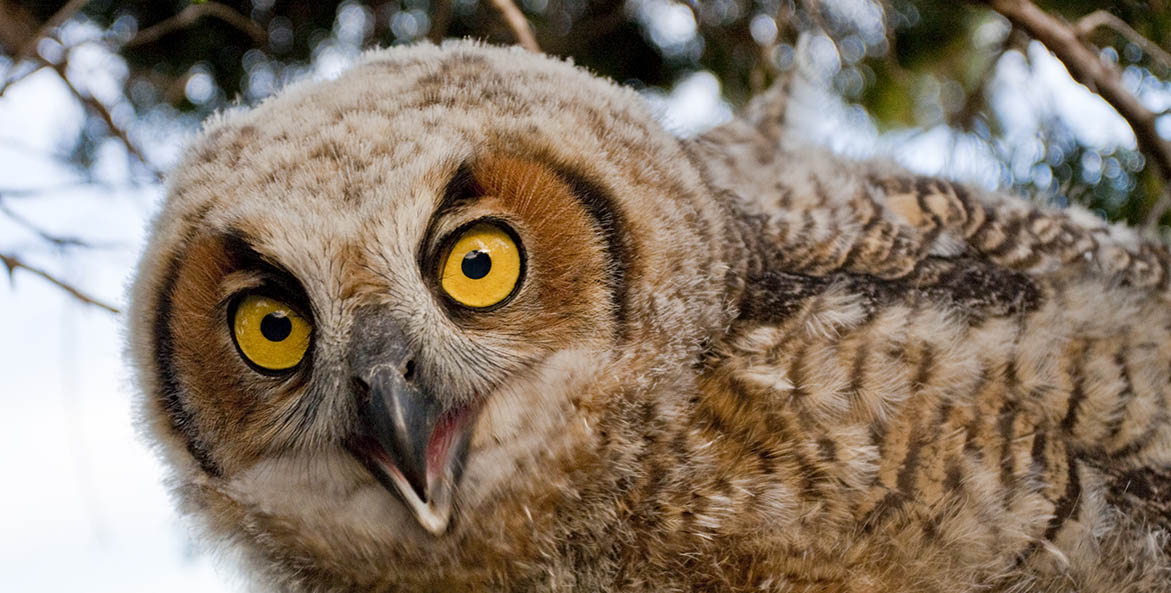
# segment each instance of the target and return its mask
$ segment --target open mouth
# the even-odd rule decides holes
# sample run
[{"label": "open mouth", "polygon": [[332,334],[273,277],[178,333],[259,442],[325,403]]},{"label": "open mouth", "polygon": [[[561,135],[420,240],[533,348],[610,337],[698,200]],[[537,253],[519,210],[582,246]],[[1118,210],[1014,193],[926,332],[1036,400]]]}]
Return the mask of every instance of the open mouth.
[{"label": "open mouth", "polygon": [[381,484],[400,498],[425,530],[434,535],[442,535],[450,524],[454,491],[463,469],[471,434],[479,406],[467,405],[456,407],[439,414],[403,414],[402,401],[390,401],[388,415],[383,416],[379,394],[374,393],[371,398],[374,403],[360,415],[360,430],[346,441],[346,448],[361,461]]}]

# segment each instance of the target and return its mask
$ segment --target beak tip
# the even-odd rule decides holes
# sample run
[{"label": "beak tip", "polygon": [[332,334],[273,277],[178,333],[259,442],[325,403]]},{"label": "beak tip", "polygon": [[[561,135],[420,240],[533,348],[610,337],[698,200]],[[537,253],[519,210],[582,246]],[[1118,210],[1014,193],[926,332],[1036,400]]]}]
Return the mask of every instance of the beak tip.
[{"label": "beak tip", "polygon": [[434,488],[430,488],[424,493],[432,495],[426,502],[397,468],[391,466],[389,474],[392,483],[411,514],[419,525],[433,536],[440,536],[445,533],[450,522],[452,506],[451,496],[452,492],[450,483],[444,482],[433,484]]},{"label": "beak tip", "polygon": [[441,536],[447,531],[451,517],[451,505],[449,501],[424,502],[416,497],[404,494],[404,498],[408,498],[408,507],[417,523],[426,531],[434,536]]},{"label": "beak tip", "polygon": [[358,416],[359,425],[350,448],[383,486],[397,494],[419,525],[433,536],[442,536],[450,526],[456,487],[468,449],[478,405],[463,405],[446,409],[424,389],[406,382],[397,372],[388,371],[371,378],[368,399],[361,407]]},{"label": "beak tip", "polygon": [[450,506],[444,506],[440,508],[435,508],[428,504],[426,509],[420,512],[416,513],[416,518],[420,525],[427,531],[434,536],[440,536],[445,533],[450,522]]}]

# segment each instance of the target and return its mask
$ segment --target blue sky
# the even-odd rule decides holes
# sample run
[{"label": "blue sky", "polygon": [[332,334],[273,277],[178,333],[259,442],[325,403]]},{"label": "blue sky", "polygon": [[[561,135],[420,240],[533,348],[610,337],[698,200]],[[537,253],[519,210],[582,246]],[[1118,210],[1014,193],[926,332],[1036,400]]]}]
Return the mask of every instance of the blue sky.
[{"label": "blue sky", "polygon": [[[0,443],[6,480],[0,492],[0,587],[7,591],[174,592],[240,591],[240,578],[191,541],[172,509],[161,481],[165,472],[134,429],[134,389],[122,360],[123,332],[120,318],[76,301],[34,276],[18,271],[12,283],[0,283]],[[80,236],[99,246],[93,249],[56,252],[7,216],[0,215],[0,252],[15,252],[106,301],[122,305],[149,218],[156,210],[164,192],[137,168],[116,140],[101,146],[93,171],[102,185],[79,185],[78,172],[60,164],[84,121],[82,108],[51,72],[42,71],[13,87],[0,100],[0,190],[58,188],[34,195],[18,194],[3,198],[3,205],[51,233]],[[794,97],[796,133],[853,156],[887,155],[922,173],[943,173],[986,186],[995,184],[994,163],[982,149],[940,127],[921,134],[880,134],[861,112],[834,99],[822,87],[838,57],[817,54],[817,39],[810,40],[801,60],[808,81]],[[997,108],[1012,117],[1021,143],[1028,144],[1048,114],[1070,121],[1083,141],[1095,147],[1134,146],[1133,134],[1107,105],[1074,82],[1040,46],[1033,45],[1028,58],[1010,52],[998,67],[994,84],[1009,90],[996,93]],[[646,96],[667,126],[681,134],[692,134],[732,116],[711,73],[697,72],[668,92],[648,92]],[[70,79],[112,107],[116,116],[127,116],[119,84],[126,70],[117,57],[91,45],[71,58]],[[166,170],[194,131],[192,122],[158,118],[131,128],[154,165]],[[315,75],[333,76],[355,57],[356,51],[326,50],[319,55]],[[1027,96],[1012,89],[1036,89]]]}]

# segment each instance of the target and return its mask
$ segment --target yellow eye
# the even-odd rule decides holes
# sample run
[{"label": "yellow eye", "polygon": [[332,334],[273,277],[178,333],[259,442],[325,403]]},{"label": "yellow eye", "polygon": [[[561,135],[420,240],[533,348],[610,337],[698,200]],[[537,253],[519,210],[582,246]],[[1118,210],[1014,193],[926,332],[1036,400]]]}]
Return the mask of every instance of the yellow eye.
[{"label": "yellow eye", "polygon": [[270,371],[281,371],[293,368],[303,359],[310,343],[311,325],[285,303],[266,297],[257,295],[248,295],[243,297],[235,307],[232,323],[235,341],[244,358],[262,369]]},{"label": "yellow eye", "polygon": [[520,249],[512,235],[500,227],[487,223],[478,223],[463,231],[447,253],[441,272],[441,285],[444,291],[458,303],[471,308],[486,308],[500,303],[513,294],[520,280],[522,265]]}]

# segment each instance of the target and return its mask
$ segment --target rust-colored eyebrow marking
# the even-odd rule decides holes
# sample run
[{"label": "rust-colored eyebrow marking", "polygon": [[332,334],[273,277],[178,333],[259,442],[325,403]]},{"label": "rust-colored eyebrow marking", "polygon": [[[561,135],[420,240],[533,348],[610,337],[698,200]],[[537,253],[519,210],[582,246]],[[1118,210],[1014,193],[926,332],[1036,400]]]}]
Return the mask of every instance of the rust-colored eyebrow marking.
[{"label": "rust-colored eyebrow marking", "polygon": [[633,255],[631,247],[622,239],[625,223],[614,198],[608,191],[585,177],[570,171],[554,168],[551,169],[569,186],[572,194],[587,211],[604,240],[607,259],[607,283],[610,294],[619,339],[624,341],[627,333],[627,298],[629,286],[628,275]]},{"label": "rust-colored eyebrow marking", "polygon": [[[632,249],[623,238],[625,223],[612,195],[600,185],[575,172],[543,162],[536,162],[565,184],[574,199],[582,206],[596,230],[603,239],[606,258],[607,287],[611,300],[611,306],[619,339],[624,340],[627,332],[627,314],[628,276],[633,256]],[[487,195],[484,184],[476,178],[476,161],[468,161],[461,164],[445,187],[443,196],[437,205],[418,251],[420,269],[426,269],[428,259],[432,254],[426,249],[434,240],[433,232],[437,222],[442,216],[461,203]]]}]

